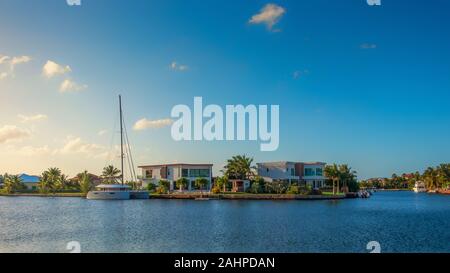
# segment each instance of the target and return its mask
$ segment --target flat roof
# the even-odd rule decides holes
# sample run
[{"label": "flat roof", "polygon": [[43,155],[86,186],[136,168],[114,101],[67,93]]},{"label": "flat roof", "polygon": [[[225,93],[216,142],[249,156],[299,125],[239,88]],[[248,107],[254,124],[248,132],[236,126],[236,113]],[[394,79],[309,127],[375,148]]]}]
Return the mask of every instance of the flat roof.
[{"label": "flat roof", "polygon": [[304,162],[286,161],[280,161],[278,162],[266,162],[256,163],[258,166],[258,164],[263,165],[274,165],[291,164],[296,164],[313,165],[326,165],[326,163],[322,162]]},{"label": "flat roof", "polygon": [[174,163],[170,164],[166,164],[148,165],[138,166],[138,168],[146,168],[155,167],[153,168],[160,167],[177,166],[188,166],[193,167],[206,166],[211,167],[214,165],[212,164],[198,164],[180,163]]}]

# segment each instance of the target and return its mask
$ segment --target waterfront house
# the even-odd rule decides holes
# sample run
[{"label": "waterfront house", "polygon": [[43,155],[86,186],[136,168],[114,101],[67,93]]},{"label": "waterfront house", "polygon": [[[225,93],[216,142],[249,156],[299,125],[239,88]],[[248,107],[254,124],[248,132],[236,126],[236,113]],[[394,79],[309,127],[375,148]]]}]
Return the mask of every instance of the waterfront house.
[{"label": "waterfront house", "polygon": [[212,182],[212,170],[213,164],[195,164],[175,163],[173,164],[151,165],[139,166],[140,169],[142,169],[142,183],[143,187],[147,187],[148,184],[151,183],[158,185],[159,181],[164,180],[169,181],[170,185],[170,191],[179,190],[176,185],[176,181],[181,178],[185,178],[189,181],[188,186],[185,190],[189,191],[200,190],[195,185],[195,180],[198,178],[205,178],[208,182],[205,190],[210,190]]},{"label": "waterfront house", "polygon": [[32,190],[34,191],[38,189],[38,184],[40,180],[40,177],[38,176],[30,175],[23,173],[24,174],[20,174],[19,177],[24,185],[26,186],[27,190]]},{"label": "waterfront house", "polygon": [[327,163],[319,162],[295,162],[283,161],[281,162],[275,162],[257,163],[257,171],[258,175],[262,177],[266,182],[279,181],[291,183],[298,183],[311,186],[313,188],[321,188],[325,186],[325,182],[326,178],[324,175],[324,169]]}]

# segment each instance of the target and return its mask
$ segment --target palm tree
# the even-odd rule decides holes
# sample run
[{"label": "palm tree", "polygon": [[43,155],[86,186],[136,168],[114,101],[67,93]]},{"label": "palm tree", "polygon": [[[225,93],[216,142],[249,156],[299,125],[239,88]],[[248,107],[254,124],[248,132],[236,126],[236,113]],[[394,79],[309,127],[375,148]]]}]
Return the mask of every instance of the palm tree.
[{"label": "palm tree", "polygon": [[[341,176],[340,173],[338,166],[335,164],[331,165],[328,165],[326,166],[324,171],[325,175],[328,179],[332,180],[333,186],[333,195],[339,193],[339,180]],[[335,182],[337,185],[337,190],[336,192],[335,186]]]},{"label": "palm tree", "polygon": [[176,181],[176,185],[180,190],[182,193],[185,187],[186,188],[188,186],[189,180],[183,177],[184,178],[181,178]]},{"label": "palm tree", "polygon": [[[356,171],[353,171],[347,164],[343,164],[338,167],[339,176],[340,180],[343,184],[342,186],[347,190],[348,190],[348,184],[355,180],[356,175]],[[339,190],[339,185],[338,187],[338,192]]]},{"label": "palm tree", "polygon": [[91,177],[89,173],[86,170],[82,173],[77,175],[77,176],[79,179],[80,189],[83,194],[87,194],[90,190],[92,186],[91,183]]},{"label": "palm tree", "polygon": [[203,188],[208,184],[208,180],[205,178],[197,178],[195,181],[195,186],[199,188],[200,188],[201,194],[202,197],[203,195]]},{"label": "palm tree", "polygon": [[434,168],[430,167],[426,169],[423,175],[426,185],[428,189],[435,189],[438,187],[437,174],[436,170]]},{"label": "palm tree", "polygon": [[44,172],[41,177],[39,184],[39,189],[40,187],[41,192],[46,192],[51,191],[55,194],[58,189],[62,189],[62,187],[66,178],[66,176],[62,174],[61,170],[58,168],[49,168],[48,170],[44,171]]},{"label": "palm tree", "polygon": [[253,160],[253,158],[250,158],[245,155],[236,155],[238,156],[233,156],[231,159],[227,160],[227,164],[224,168],[226,176],[233,179],[248,179],[255,175],[253,171],[256,167],[252,166]]},{"label": "palm tree", "polygon": [[104,183],[107,184],[116,184],[118,176],[121,174],[121,171],[113,166],[114,165],[110,165],[106,167],[105,166],[102,173],[102,177],[105,179]]},{"label": "palm tree", "polygon": [[4,182],[4,191],[9,194],[25,188],[21,179],[18,175],[5,175]]}]

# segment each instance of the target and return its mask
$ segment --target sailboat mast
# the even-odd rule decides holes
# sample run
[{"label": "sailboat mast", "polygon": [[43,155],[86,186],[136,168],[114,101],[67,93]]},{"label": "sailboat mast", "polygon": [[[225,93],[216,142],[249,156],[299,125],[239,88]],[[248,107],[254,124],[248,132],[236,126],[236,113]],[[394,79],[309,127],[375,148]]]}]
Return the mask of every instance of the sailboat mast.
[{"label": "sailboat mast", "polygon": [[123,125],[122,108],[121,95],[119,95],[119,100],[120,118],[120,124],[121,148],[121,180],[123,186],[124,184],[124,161],[123,144]]}]

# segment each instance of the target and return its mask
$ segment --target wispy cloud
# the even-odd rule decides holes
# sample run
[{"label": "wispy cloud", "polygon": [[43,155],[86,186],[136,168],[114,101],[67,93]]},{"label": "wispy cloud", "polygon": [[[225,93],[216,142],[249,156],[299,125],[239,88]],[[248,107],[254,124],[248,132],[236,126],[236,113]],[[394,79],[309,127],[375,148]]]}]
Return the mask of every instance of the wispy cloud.
[{"label": "wispy cloud", "polygon": [[0,127],[0,143],[5,143],[11,141],[16,141],[21,140],[27,138],[31,136],[29,132],[16,126],[10,125],[6,125],[2,127]]},{"label": "wispy cloud", "polygon": [[305,69],[303,70],[298,70],[294,71],[292,75],[293,79],[298,79],[305,75],[309,73],[309,70]]},{"label": "wispy cloud", "polygon": [[46,156],[51,154],[52,152],[48,145],[47,145],[40,147],[26,146],[14,149],[14,153],[19,155],[28,157],[39,156]]},{"label": "wispy cloud", "polygon": [[265,24],[268,30],[272,31],[275,24],[277,24],[284,14],[285,14],[286,10],[282,7],[275,4],[267,4],[262,8],[258,14],[253,15],[249,21],[249,23],[254,24]]},{"label": "wispy cloud", "polygon": [[48,118],[47,115],[41,114],[39,114],[28,116],[20,114],[18,116],[22,123],[31,122],[42,121],[47,119]]},{"label": "wispy cloud", "polygon": [[32,60],[30,56],[20,56],[18,57],[14,57],[10,60],[10,64],[11,70],[15,70],[14,69],[16,65],[30,62]]},{"label": "wispy cloud", "polygon": [[360,48],[363,49],[376,49],[377,47],[377,45],[372,43],[364,43],[360,45]]},{"label": "wispy cloud", "polygon": [[108,131],[106,130],[101,130],[97,133],[100,137],[101,136],[105,135]]},{"label": "wispy cloud", "polygon": [[170,65],[170,69],[176,71],[186,71],[190,68],[186,65],[183,65],[179,64],[175,61],[173,61]]},{"label": "wispy cloud", "polygon": [[173,122],[173,120],[168,118],[168,119],[151,120],[144,118],[139,120],[134,124],[133,129],[137,131],[149,129],[153,129],[166,127],[171,125]]},{"label": "wispy cloud", "polygon": [[61,84],[59,90],[61,93],[72,92],[82,91],[88,88],[88,86],[84,84],[80,84],[69,79],[65,79]]},{"label": "wispy cloud", "polygon": [[65,155],[72,154],[83,154],[90,157],[100,157],[106,154],[106,147],[97,144],[91,143],[86,142],[79,137],[68,136],[65,141],[64,145],[61,149],[57,149],[52,153],[57,154],[61,154]]},{"label": "wispy cloud", "polygon": [[4,55],[0,55],[0,64],[6,65],[10,66],[7,68],[10,70],[6,71],[0,72],[0,80],[5,79],[8,77],[14,77],[14,72],[15,68],[17,65],[27,63],[31,61],[33,59],[29,56],[25,56],[27,55],[12,57]]},{"label": "wispy cloud", "polygon": [[57,75],[62,75],[72,71],[69,65],[64,66],[50,60],[49,59],[43,67],[42,71],[44,76],[48,78],[51,78]]}]

